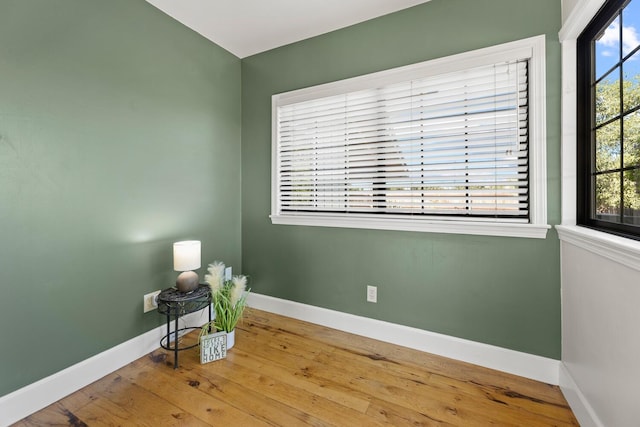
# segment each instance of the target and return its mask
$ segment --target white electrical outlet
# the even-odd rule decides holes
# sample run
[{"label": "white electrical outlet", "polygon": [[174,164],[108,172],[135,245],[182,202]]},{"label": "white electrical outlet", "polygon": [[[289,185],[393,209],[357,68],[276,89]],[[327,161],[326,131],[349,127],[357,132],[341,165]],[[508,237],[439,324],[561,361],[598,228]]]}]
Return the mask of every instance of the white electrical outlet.
[{"label": "white electrical outlet", "polygon": [[224,280],[227,281],[231,280],[232,278],[232,267],[226,267],[224,271]]},{"label": "white electrical outlet", "polygon": [[153,310],[157,308],[157,301],[156,299],[159,294],[162,291],[158,290],[151,293],[149,293],[144,295],[143,304],[143,312],[146,313]]},{"label": "white electrical outlet", "polygon": [[377,286],[372,286],[368,285],[367,288],[367,302],[377,303]]}]

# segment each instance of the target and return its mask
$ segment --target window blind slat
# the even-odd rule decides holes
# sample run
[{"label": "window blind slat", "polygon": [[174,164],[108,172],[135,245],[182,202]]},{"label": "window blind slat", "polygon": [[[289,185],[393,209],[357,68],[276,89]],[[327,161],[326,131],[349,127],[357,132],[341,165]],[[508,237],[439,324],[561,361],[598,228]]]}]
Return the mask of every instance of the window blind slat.
[{"label": "window blind slat", "polygon": [[517,81],[519,85],[526,84],[527,75],[525,62],[518,63],[518,71],[514,72],[512,65],[507,65],[501,70],[499,65],[488,67],[484,70],[476,69],[477,73],[453,73],[391,85],[387,87],[366,90],[328,97],[291,105],[281,109],[283,119],[288,115],[301,117],[306,115],[319,116],[332,112],[332,110],[344,108],[345,105],[358,106],[370,104],[383,105],[391,100],[409,97],[424,97],[432,99],[457,97],[460,93],[468,94],[485,90],[489,87],[500,88],[510,88],[514,85],[506,85],[506,83]]}]

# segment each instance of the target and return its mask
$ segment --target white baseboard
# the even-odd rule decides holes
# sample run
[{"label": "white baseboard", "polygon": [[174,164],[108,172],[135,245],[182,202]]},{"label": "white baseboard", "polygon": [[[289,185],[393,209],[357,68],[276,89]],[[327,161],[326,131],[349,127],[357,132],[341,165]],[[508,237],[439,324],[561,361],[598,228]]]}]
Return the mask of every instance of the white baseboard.
[{"label": "white baseboard", "polygon": [[559,377],[560,383],[560,387],[576,418],[582,427],[604,427],[604,424],[602,423],[594,410],[575,382],[569,371],[564,363],[561,363]]},{"label": "white baseboard", "polygon": [[466,362],[555,385],[559,385],[559,369],[561,361],[454,337],[378,320],[258,294],[250,293],[247,304],[255,308],[371,338]]},{"label": "white baseboard", "polygon": [[[82,388],[145,355],[159,348],[160,339],[166,334],[166,323],[152,330],[83,361],[4,396],[0,397],[0,426],[8,426]],[[180,328],[184,324],[199,325],[203,324],[208,320],[205,309],[180,318]],[[173,321],[171,325],[173,331]]]}]

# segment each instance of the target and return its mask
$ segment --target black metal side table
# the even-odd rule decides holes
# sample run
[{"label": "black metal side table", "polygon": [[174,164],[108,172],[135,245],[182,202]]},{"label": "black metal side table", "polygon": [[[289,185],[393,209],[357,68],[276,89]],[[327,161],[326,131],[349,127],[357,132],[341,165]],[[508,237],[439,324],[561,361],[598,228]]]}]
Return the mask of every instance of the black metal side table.
[{"label": "black metal side table", "polygon": [[[208,308],[211,303],[212,299],[210,288],[208,284],[201,284],[194,291],[187,293],[181,292],[174,288],[169,288],[162,291],[157,298],[158,308],[158,312],[167,317],[167,334],[160,340],[160,347],[174,352],[174,369],[178,369],[178,352],[192,348],[197,346],[197,343],[193,345],[185,347],[179,347],[178,342],[178,332],[191,329],[199,329],[199,327],[186,327],[178,329],[178,320],[181,316],[198,311],[204,308]],[[174,332],[170,332],[170,324],[173,317],[175,324]],[[171,346],[170,337],[173,333],[174,336],[173,347]],[[208,310],[209,314],[209,321],[211,321],[211,310]]]}]

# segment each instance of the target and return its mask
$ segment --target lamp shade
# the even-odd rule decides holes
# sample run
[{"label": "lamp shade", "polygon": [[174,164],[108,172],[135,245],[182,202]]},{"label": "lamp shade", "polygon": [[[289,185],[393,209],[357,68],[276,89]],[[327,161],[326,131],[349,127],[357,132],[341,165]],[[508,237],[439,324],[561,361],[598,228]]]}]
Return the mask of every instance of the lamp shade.
[{"label": "lamp shade", "polygon": [[188,271],[197,269],[201,267],[201,241],[181,241],[179,242],[175,242],[173,246],[174,271]]}]

